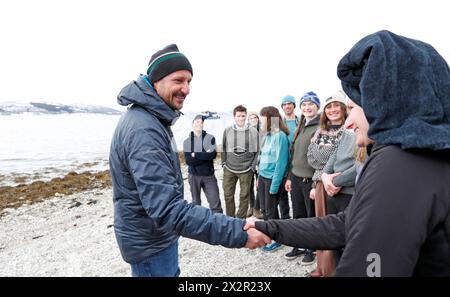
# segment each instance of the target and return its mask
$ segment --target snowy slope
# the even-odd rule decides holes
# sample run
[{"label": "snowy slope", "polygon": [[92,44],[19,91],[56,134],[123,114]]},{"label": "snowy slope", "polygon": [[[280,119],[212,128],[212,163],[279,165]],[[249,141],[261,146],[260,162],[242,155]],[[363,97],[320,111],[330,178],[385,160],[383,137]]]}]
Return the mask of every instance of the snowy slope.
[{"label": "snowy slope", "polygon": [[109,114],[121,114],[121,112],[117,110],[108,107],[92,105],[67,105],[54,103],[34,102],[25,103],[21,102],[0,102],[0,115],[19,114],[23,113],[44,114],[76,113],[86,113]]}]

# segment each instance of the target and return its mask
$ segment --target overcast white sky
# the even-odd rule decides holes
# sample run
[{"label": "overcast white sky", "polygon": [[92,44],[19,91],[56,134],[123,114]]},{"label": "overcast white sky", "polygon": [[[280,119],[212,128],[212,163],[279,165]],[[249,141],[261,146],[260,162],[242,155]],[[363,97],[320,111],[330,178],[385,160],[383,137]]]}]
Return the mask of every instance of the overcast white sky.
[{"label": "overcast white sky", "polygon": [[282,96],[292,93],[298,100],[305,91],[314,90],[322,98],[339,89],[340,84],[336,76],[336,67],[339,60],[358,40],[371,33],[384,29],[432,44],[450,62],[450,41],[449,37],[450,19],[447,1],[436,0],[420,1],[385,0],[369,1],[360,0],[268,1],[212,1],[179,1],[97,0],[55,1],[48,0],[26,1],[1,1],[0,8],[0,101],[44,101],[49,102],[95,104],[118,108],[115,98],[122,87],[145,71],[150,55],[168,44],[175,43],[190,60],[194,70],[191,93],[187,98],[183,111],[197,111],[204,110],[227,111],[242,103],[253,111],[267,105],[279,106]]}]

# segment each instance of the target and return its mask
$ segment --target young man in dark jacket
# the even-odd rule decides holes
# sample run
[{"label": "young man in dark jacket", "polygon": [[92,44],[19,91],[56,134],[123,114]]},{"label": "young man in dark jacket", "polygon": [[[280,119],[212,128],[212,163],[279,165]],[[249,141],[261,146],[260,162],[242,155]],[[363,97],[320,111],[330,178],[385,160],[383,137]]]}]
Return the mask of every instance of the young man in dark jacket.
[{"label": "young man in dark jacket", "polygon": [[[319,126],[320,120],[320,114],[318,114],[320,107],[320,100],[316,93],[310,91],[304,94],[301,98],[299,104],[302,115],[299,125],[295,132],[291,152],[291,161],[289,168],[288,178],[285,185],[286,191],[291,193],[292,206],[294,219],[310,217],[315,217],[315,207],[314,200],[310,199],[309,194],[312,188],[314,169],[309,165],[307,157],[308,147],[312,138]],[[290,252],[285,255],[286,259],[291,260],[295,259],[303,254],[305,254],[301,262],[302,265],[309,265],[314,263],[315,257],[313,250],[306,250],[295,246]]]},{"label": "young man in dark jacket", "polygon": [[335,249],[346,247],[335,272],[335,276],[450,276],[450,153],[450,70],[446,62],[433,47],[423,42],[396,35],[388,31],[381,31],[366,37],[356,44],[338,65],[338,74],[344,90],[351,99],[348,104],[351,111],[345,126],[355,131],[358,146],[373,146],[356,184],[355,194],[344,212],[324,217],[282,221],[257,222],[253,225],[277,241],[289,245],[320,249]]},{"label": "young man in dark jacket", "polygon": [[203,189],[211,210],[214,212],[223,213],[222,209],[220,199],[218,186],[214,168],[214,159],[217,157],[215,137],[203,130],[204,119],[202,115],[196,115],[193,121],[193,130],[183,144],[184,155],[188,169],[188,177],[192,198],[192,203],[196,205],[201,205],[201,190]]},{"label": "young man in dark jacket", "polygon": [[122,89],[118,97],[119,104],[130,106],[119,122],[113,136],[110,152],[110,167],[113,185],[114,223],[115,234],[123,259],[131,264],[132,276],[178,276],[180,272],[178,265],[178,239],[180,235],[212,244],[235,248],[246,246],[252,248],[265,245],[271,241],[260,232],[246,232],[242,230],[245,221],[214,213],[208,209],[187,203],[184,199],[184,190],[178,155],[170,126],[174,124],[179,115],[185,99],[190,90],[189,84],[192,78],[192,68],[187,58],[178,50],[177,46],[173,44],[154,54],[151,58],[146,75],[142,75]]}]

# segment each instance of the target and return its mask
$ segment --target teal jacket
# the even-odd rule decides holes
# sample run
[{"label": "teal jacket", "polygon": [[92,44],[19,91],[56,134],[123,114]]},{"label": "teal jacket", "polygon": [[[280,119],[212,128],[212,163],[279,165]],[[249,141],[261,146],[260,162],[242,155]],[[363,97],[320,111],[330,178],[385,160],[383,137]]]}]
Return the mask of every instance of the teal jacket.
[{"label": "teal jacket", "polygon": [[279,189],[283,179],[287,171],[289,158],[289,143],[288,136],[283,132],[280,131],[273,134],[268,134],[265,138],[261,151],[259,165],[259,175],[272,180],[270,190],[270,194],[275,194],[279,192]]}]

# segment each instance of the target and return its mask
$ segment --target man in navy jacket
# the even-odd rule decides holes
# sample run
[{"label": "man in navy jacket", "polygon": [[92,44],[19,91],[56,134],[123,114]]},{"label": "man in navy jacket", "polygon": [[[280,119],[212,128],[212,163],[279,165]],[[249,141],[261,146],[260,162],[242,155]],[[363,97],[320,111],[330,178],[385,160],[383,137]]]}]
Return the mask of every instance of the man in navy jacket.
[{"label": "man in navy jacket", "polygon": [[142,75],[123,88],[118,97],[118,104],[130,106],[120,120],[114,133],[110,150],[110,166],[113,186],[114,220],[115,234],[123,259],[131,264],[132,276],[178,276],[180,272],[178,265],[178,239],[180,235],[212,244],[233,248],[245,247],[254,248],[265,245],[271,241],[258,230],[243,231],[244,220],[227,217],[221,214],[215,214],[208,209],[190,204],[184,200],[184,190],[178,155],[170,127],[180,115],[179,111],[183,106],[184,101],[190,90],[189,86],[193,72],[190,62],[178,49],[176,45],[172,44],[154,54],[151,58],[146,75]]},{"label": "man in navy jacket", "polygon": [[188,179],[192,197],[192,203],[196,205],[201,205],[201,190],[203,190],[208,201],[210,209],[214,212],[222,213],[223,212],[220,201],[219,190],[214,172],[214,160],[217,155],[215,137],[203,130],[204,119],[202,115],[196,115],[192,123],[193,129],[183,144],[184,157],[189,171]]}]

